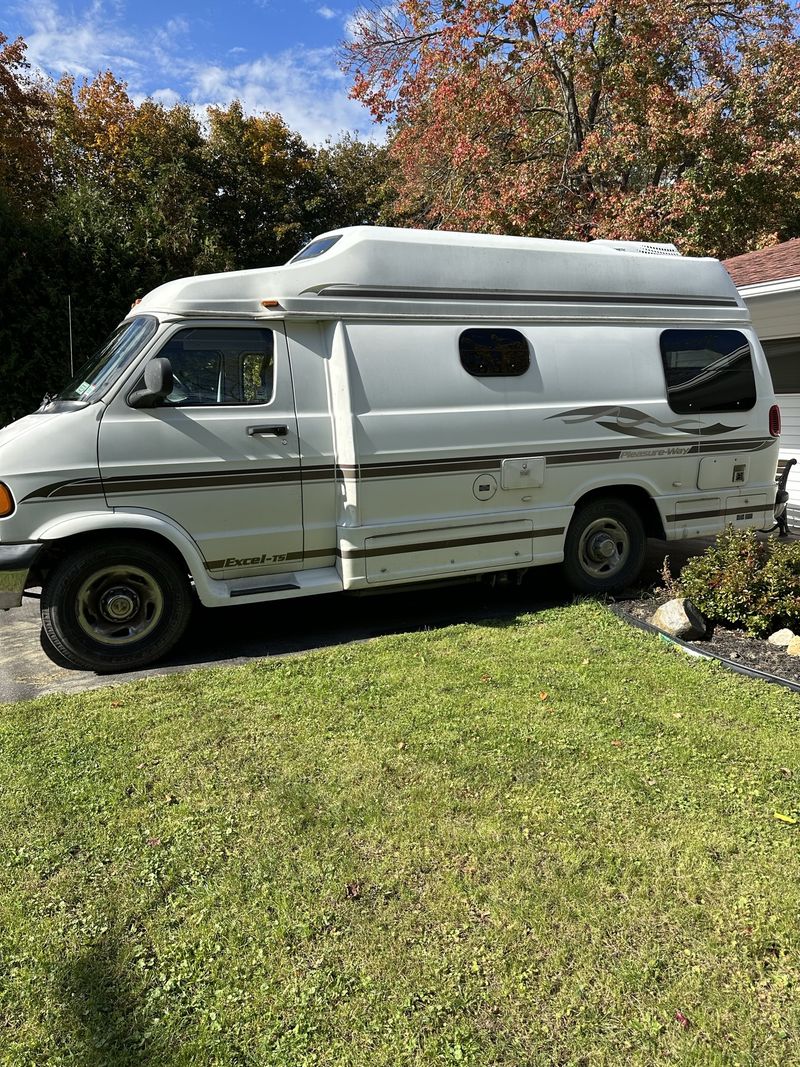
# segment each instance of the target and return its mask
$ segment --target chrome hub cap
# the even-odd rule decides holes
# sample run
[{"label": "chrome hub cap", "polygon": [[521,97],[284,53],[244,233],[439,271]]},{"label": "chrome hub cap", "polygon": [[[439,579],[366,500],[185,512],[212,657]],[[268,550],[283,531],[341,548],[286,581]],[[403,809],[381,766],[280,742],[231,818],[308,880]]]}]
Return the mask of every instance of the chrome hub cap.
[{"label": "chrome hub cap", "polygon": [[613,577],[626,565],[630,552],[630,539],[627,529],[616,520],[609,518],[597,519],[589,525],[581,536],[578,548],[580,565],[587,574],[597,578],[606,578]]},{"label": "chrome hub cap", "polygon": [[113,648],[137,642],[149,635],[156,627],[164,614],[164,599],[160,586],[152,576],[138,567],[120,565],[103,569],[93,574],[81,585],[77,595],[77,621],[83,631],[93,640]]},{"label": "chrome hub cap", "polygon": [[604,532],[595,535],[588,546],[588,554],[594,560],[601,563],[605,560],[612,558],[617,550],[614,540],[610,536]]},{"label": "chrome hub cap", "polygon": [[100,603],[100,609],[105,618],[111,622],[128,620],[136,614],[140,602],[138,597],[133,589],[115,588],[104,595]]}]

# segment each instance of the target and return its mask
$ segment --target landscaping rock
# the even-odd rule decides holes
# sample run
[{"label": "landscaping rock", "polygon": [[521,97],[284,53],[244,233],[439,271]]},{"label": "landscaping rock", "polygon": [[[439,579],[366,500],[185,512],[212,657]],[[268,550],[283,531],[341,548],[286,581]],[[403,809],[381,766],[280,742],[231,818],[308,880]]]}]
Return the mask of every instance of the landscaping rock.
[{"label": "landscaping rock", "polygon": [[650,620],[653,625],[675,637],[686,640],[705,637],[706,632],[706,624],[702,615],[688,598],[676,598],[659,607]]},{"label": "landscaping rock", "polygon": [[792,630],[787,628],[784,628],[774,633],[767,638],[769,643],[778,646],[788,646],[792,640],[796,636]]},{"label": "landscaping rock", "polygon": [[785,651],[791,656],[800,657],[800,637],[792,637],[792,639],[786,647]]}]

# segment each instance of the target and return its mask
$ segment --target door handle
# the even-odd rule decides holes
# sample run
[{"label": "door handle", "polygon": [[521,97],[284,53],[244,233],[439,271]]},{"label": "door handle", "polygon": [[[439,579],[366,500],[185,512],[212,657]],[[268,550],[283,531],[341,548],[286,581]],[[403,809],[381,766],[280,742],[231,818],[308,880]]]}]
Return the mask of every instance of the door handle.
[{"label": "door handle", "polygon": [[284,437],[288,435],[288,425],[255,425],[246,427],[248,436],[267,435],[272,435],[280,437]]}]

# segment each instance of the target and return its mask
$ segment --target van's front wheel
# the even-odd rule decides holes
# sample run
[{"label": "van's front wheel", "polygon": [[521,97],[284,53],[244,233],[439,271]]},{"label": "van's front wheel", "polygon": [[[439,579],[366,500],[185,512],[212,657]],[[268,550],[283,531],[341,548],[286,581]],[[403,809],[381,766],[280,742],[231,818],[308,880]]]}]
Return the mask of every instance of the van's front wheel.
[{"label": "van's front wheel", "polygon": [[56,652],[74,666],[100,672],[136,670],[164,657],[182,635],[191,614],[192,603],[187,578],[171,558],[140,542],[119,540],[112,543],[87,545],[61,560],[49,573],[42,590],[41,612],[43,629]]},{"label": "van's front wheel", "polygon": [[620,590],[633,583],[641,572],[646,548],[646,538],[643,524],[637,512],[625,501],[615,498],[595,499],[577,509],[569,528],[565,543],[564,573],[571,587],[577,591],[592,593],[608,593]]}]

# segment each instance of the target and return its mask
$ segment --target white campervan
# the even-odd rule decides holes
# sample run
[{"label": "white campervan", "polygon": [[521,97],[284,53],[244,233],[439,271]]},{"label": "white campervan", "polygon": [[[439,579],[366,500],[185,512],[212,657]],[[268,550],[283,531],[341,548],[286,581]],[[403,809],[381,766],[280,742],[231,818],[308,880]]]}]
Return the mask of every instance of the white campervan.
[{"label": "white campervan", "polygon": [[0,431],[0,609],[18,606],[25,589],[40,585],[43,626],[56,651],[75,665],[100,670],[135,668],[165,654],[184,630],[195,594],[205,606],[223,606],[524,569],[561,561],[573,589],[614,591],[637,578],[648,536],[671,539],[716,532],[726,525],[763,526],[771,520],[780,423],[768,371],[745,305],[718,261],[681,257],[673,246],[607,241],[580,243],[454,233],[358,227],[320,236],[282,267],[182,279],[163,285],[142,299],[70,385],[36,412]]}]

